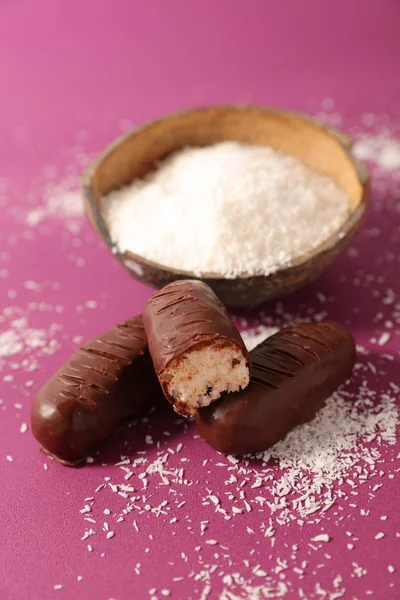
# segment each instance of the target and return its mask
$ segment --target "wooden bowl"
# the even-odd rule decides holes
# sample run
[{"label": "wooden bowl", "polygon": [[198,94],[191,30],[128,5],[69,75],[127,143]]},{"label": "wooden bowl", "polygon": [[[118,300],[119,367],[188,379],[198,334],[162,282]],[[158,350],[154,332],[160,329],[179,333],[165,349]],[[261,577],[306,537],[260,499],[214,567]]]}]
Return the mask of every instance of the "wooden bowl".
[{"label": "wooden bowl", "polygon": [[174,280],[196,278],[192,272],[169,268],[129,252],[120,253],[116,252],[100,210],[100,198],[113,190],[129,184],[155,167],[157,162],[179,149],[191,146],[207,146],[226,140],[231,140],[250,144],[267,145],[298,158],[307,165],[331,177],[350,197],[350,214],[344,225],[326,241],[306,254],[296,257],[291,267],[282,267],[276,272],[267,276],[242,274],[234,279],[228,279],[217,273],[206,273],[201,279],[207,283],[228,307],[253,307],[265,301],[282,297],[289,294],[315,279],[347,245],[357,229],[364,214],[370,192],[368,168],[351,154],[351,138],[304,115],[261,107],[232,105],[201,108],[162,117],[128,133],[111,144],[88,169],[83,176],[83,191],[86,210],[90,220],[109,248],[127,270],[137,279],[158,289]]}]

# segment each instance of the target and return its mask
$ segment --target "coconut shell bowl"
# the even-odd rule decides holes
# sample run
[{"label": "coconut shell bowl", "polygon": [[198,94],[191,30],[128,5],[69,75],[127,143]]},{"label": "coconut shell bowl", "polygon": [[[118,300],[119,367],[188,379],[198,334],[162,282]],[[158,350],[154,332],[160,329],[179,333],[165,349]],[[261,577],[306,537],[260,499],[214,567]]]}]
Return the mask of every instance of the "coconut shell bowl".
[{"label": "coconut shell bowl", "polygon": [[202,278],[228,307],[253,307],[266,301],[286,296],[317,278],[349,243],[360,224],[366,209],[370,190],[368,169],[350,153],[352,140],[345,134],[322,124],[307,116],[279,110],[252,106],[237,106],[233,105],[201,108],[162,117],[129,132],[107,147],[83,175],[83,192],[86,211],[91,222],[110,250],[133,277],[155,288],[159,288],[173,281],[181,279],[199,279],[191,272],[170,268],[129,252],[120,253],[114,246],[100,209],[100,199],[112,191],[127,185],[144,176],[170,154],[187,147],[202,147],[228,140],[257,145],[266,145],[295,157],[310,167],[329,176],[351,198],[348,218],[339,230],[323,243],[306,254],[296,257],[289,266],[283,266],[269,276],[242,273],[232,280],[216,272],[204,273]]}]

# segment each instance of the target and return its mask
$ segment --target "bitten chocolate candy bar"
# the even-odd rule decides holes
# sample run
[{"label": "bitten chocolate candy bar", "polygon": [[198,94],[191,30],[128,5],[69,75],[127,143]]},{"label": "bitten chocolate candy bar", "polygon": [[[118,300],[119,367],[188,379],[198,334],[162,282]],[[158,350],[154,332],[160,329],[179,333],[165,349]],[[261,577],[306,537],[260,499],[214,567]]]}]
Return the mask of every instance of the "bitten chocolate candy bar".
[{"label": "bitten chocolate candy bar", "polygon": [[33,433],[44,451],[65,464],[73,464],[79,462],[114,432],[120,423],[129,418],[133,418],[143,409],[152,406],[157,395],[161,393],[148,350],[148,345],[141,317],[135,317],[120,324],[108,332],[86,343],[81,349],[74,353],[67,363],[43,386],[33,403],[31,417]]},{"label": "bitten chocolate candy bar", "polygon": [[230,319],[225,308],[215,294],[205,283],[195,280],[183,280],[167,285],[149,300],[143,314],[143,320],[155,369],[166,398],[174,405],[175,411],[185,416],[194,415],[199,407],[208,405],[219,398],[223,392],[235,392],[248,386],[250,361],[242,338]]},{"label": "bitten chocolate candy bar", "polygon": [[196,420],[200,434],[214,449],[226,454],[247,454],[265,450],[283,438],[296,426],[312,420],[327,398],[351,375],[355,360],[355,343],[350,333],[337,323],[322,322],[317,324],[297,324],[282,330],[264,341],[251,352],[252,371],[250,384],[245,390],[236,394],[226,395],[213,405],[199,410]]}]

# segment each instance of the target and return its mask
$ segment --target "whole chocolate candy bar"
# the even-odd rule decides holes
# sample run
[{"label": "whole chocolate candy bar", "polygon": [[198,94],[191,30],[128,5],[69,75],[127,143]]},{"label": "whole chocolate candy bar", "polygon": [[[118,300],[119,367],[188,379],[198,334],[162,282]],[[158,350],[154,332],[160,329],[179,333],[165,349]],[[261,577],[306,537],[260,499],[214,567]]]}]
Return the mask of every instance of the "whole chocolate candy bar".
[{"label": "whole chocolate candy bar", "polygon": [[246,387],[249,382],[249,373],[250,359],[242,338],[230,319],[225,308],[215,294],[205,283],[195,280],[183,280],[167,285],[149,300],[143,314],[143,319],[153,363],[165,396],[174,406],[175,411],[185,416],[194,415],[200,406],[205,406],[218,399],[223,392],[234,392]]},{"label": "whole chocolate candy bar", "polygon": [[75,464],[86,456],[114,432],[120,423],[129,418],[133,418],[143,409],[152,406],[156,397],[160,392],[159,385],[149,355],[147,341],[141,317],[135,317],[118,325],[108,332],[86,343],[81,349],[74,353],[67,363],[42,388],[33,403],[31,415],[32,431],[44,451],[65,464]]},{"label": "whole chocolate candy bar", "polygon": [[355,345],[352,336],[340,325],[330,322],[323,322],[316,324],[297,324],[282,330],[264,341],[251,352],[252,372],[250,384],[244,391],[224,397],[213,405],[199,410],[196,421],[200,435],[215,449],[226,454],[243,454],[263,451],[285,437],[288,432],[298,425],[312,420],[326,399],[351,375],[355,360]]}]

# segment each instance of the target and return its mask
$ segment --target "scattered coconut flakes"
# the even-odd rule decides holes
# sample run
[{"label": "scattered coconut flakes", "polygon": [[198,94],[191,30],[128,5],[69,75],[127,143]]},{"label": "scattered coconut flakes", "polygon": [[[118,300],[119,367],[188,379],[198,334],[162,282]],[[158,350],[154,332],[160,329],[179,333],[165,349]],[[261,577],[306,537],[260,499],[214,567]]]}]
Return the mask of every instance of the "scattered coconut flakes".
[{"label": "scattered coconut flakes", "polygon": [[373,162],[380,170],[388,172],[400,169],[400,140],[394,139],[388,130],[377,134],[367,133],[362,135],[355,143],[352,150],[355,156],[361,159]]},{"label": "scattered coconut flakes", "polygon": [[311,537],[311,541],[318,542],[329,542],[330,540],[330,536],[326,534],[320,534],[316,536],[312,538]]},{"label": "scattered coconut flakes", "polygon": [[26,216],[26,223],[31,227],[36,227],[43,221],[50,219],[60,220],[71,232],[75,234],[79,233],[83,221],[84,213],[84,209],[81,190],[79,188],[70,190],[68,182],[54,185],[48,184],[43,193],[43,203],[29,210]]},{"label": "scattered coconut flakes", "polygon": [[[15,364],[17,368],[22,368],[28,371],[35,367],[34,359],[41,356],[50,355],[57,351],[60,347],[56,339],[57,333],[61,330],[61,326],[56,323],[51,324],[47,329],[38,329],[29,326],[27,313],[17,309],[13,309],[8,312],[5,319],[8,327],[8,329],[0,334],[0,366],[8,358],[17,356],[21,356],[21,362]],[[28,388],[35,383],[31,380],[25,384]],[[34,356],[33,360],[29,357]]]},{"label": "scattered coconut flakes", "polygon": [[391,338],[391,335],[387,332],[383,332],[385,333],[382,333],[377,342],[378,345],[382,346],[386,344]]},{"label": "scattered coconut flakes", "polygon": [[395,568],[391,565],[388,565],[387,569],[390,574],[391,572],[391,574],[395,572]]}]

